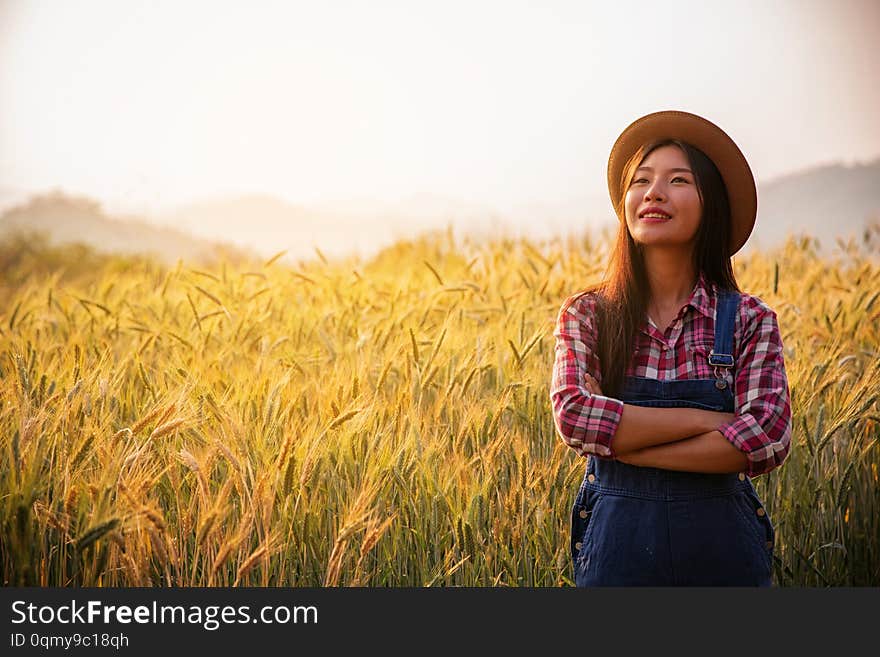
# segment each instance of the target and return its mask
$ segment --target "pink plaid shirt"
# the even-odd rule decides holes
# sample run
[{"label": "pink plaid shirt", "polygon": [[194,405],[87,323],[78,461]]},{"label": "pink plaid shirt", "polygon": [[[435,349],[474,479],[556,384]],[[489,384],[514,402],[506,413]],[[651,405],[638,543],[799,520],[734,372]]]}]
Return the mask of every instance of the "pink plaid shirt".
[{"label": "pink plaid shirt", "polygon": [[[748,476],[766,473],[782,464],[790,449],[790,398],[783,357],[783,347],[775,312],[757,297],[743,293],[735,322],[734,339],[734,377],[735,420],[720,427],[721,434],[748,457]],[[556,427],[563,441],[579,454],[613,458],[612,441],[624,409],[624,403],[614,398],[590,394],[584,386],[584,373],[589,372],[601,385],[602,379],[597,352],[597,338],[594,320],[595,296],[584,294],[559,315],[554,333],[556,340],[555,357],[550,394]],[[714,318],[716,291],[701,274],[689,299],[664,333],[647,320],[637,334],[632,357],[626,375],[658,379],[663,381],[715,377],[707,358],[714,342]]]}]

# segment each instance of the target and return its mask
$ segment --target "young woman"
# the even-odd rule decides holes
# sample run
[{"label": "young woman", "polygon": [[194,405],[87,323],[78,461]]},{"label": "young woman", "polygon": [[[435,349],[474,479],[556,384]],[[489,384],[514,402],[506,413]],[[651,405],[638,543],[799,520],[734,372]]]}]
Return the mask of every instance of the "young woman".
[{"label": "young woman", "polygon": [[759,298],[739,291],[730,258],[745,243],[754,225],[757,205],[756,188],[750,168],[738,147],[724,131],[705,119],[687,112],[665,111],[646,115],[628,126],[613,145],[608,164],[608,187],[621,226],[604,282],[565,301],[558,316],[551,397],[557,430],[566,444],[589,461],[572,510],[571,549],[577,586],[771,585],[774,527],[749,479],[781,466],[790,448],[790,401],[776,314]]}]

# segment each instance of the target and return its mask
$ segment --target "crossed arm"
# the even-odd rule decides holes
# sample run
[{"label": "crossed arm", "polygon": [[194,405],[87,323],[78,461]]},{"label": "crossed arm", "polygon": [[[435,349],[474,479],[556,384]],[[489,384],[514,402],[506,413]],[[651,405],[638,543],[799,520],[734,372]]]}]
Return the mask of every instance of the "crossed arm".
[{"label": "crossed arm", "polygon": [[[655,408],[624,404],[624,409],[614,437],[613,445],[617,460],[633,465],[684,471],[711,473],[741,472],[748,468],[748,460],[744,452],[738,449],[716,429],[735,418],[734,414],[709,411],[690,408]],[[603,395],[599,384],[587,373],[585,377],[585,386],[591,394]]]}]

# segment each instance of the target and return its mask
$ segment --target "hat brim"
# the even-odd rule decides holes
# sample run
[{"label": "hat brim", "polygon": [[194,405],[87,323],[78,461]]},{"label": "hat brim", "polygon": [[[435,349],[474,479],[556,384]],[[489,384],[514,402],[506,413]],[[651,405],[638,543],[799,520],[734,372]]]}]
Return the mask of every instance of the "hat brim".
[{"label": "hat brim", "polygon": [[754,228],[757,211],[757,192],[754,177],[744,156],[733,140],[720,128],[713,123],[699,116],[683,111],[669,110],[648,114],[631,123],[620,135],[612,148],[608,162],[608,187],[611,200],[619,219],[625,222],[625,217],[618,210],[623,192],[623,173],[627,162],[638,149],[645,144],[660,139],[677,139],[692,145],[707,155],[718,168],[727,190],[731,213],[730,255],[736,253],[745,243]]}]

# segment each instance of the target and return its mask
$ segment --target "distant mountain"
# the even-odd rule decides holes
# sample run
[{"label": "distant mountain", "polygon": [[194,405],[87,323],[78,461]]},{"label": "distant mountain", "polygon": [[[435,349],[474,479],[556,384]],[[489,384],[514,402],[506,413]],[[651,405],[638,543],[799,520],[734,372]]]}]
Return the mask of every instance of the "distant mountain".
[{"label": "distant mountain", "polygon": [[[160,217],[109,217],[95,200],[53,192],[33,197],[6,210],[0,217],[0,236],[21,228],[46,232],[54,242],[82,241],[104,251],[151,251],[167,261],[204,257],[223,248],[232,253],[233,247],[217,245],[217,238],[241,251],[267,256],[286,249],[288,259],[314,257],[316,247],[328,256],[369,255],[398,240],[411,238],[425,231],[454,227],[458,236],[466,233],[479,237],[521,235],[539,239],[568,234],[598,233],[608,227],[615,230],[618,225],[609,201],[599,196],[581,196],[514,208],[503,214],[485,205],[432,194],[418,194],[393,202],[353,199],[302,206],[261,194],[192,203]],[[880,220],[880,158],[871,162],[851,165],[835,164],[814,167],[759,184],[759,206],[756,227],[742,253],[780,246],[790,234],[808,234],[818,238],[823,252],[834,249],[837,238],[860,237],[868,221]],[[14,197],[13,191],[0,189],[8,200]]]},{"label": "distant mountain", "polygon": [[837,238],[858,237],[870,220],[880,220],[880,158],[870,162],[850,165],[834,164],[819,166],[786,175],[759,185],[759,203],[756,227],[747,245],[748,249],[762,249],[781,243],[788,234],[809,234],[819,239],[822,252],[835,248]]},{"label": "distant mountain", "polygon": [[455,199],[433,193],[417,193],[396,201],[386,202],[363,198],[323,202],[313,205],[314,209],[331,215],[367,218],[389,217],[400,223],[414,220],[423,221],[445,221],[451,218],[466,220],[480,220],[498,214],[496,209],[484,204]]},{"label": "distant mountain", "polygon": [[[608,226],[615,230],[617,223],[609,199],[585,194],[578,198],[525,205],[502,214],[488,206],[431,194],[416,194],[396,202],[381,202],[369,199],[355,199],[317,204],[306,207],[263,196],[216,199],[181,208],[163,220],[206,237],[217,234],[266,254],[285,249],[293,256],[312,255],[315,245],[328,255],[341,256],[351,252],[368,253],[397,239],[411,237],[420,232],[452,225],[459,231],[477,235],[520,234],[539,239],[567,233],[597,232]],[[880,160],[855,165],[834,164],[814,167],[759,184],[759,207],[756,227],[742,253],[782,245],[790,234],[809,234],[819,239],[823,252],[835,248],[837,238],[858,237],[868,221],[880,217]]]},{"label": "distant mountain", "polygon": [[52,245],[77,242],[86,244],[98,251],[124,253],[151,253],[167,263],[173,263],[179,258],[186,260],[210,260],[221,254],[244,256],[243,250],[224,244],[197,239],[181,231],[168,227],[157,226],[137,217],[108,217],[99,203],[89,198],[70,195],[58,190],[32,197],[27,201],[7,209],[0,217],[0,238],[15,233],[43,233]]},{"label": "distant mountain", "polygon": [[444,227],[449,223],[467,227],[473,231],[490,226],[496,217],[491,208],[434,195],[419,194],[398,202],[389,203],[365,199],[354,199],[316,204],[309,207],[291,204],[270,196],[255,195],[211,200],[187,205],[161,218],[162,223],[182,227],[196,235],[207,237],[222,234],[226,240],[249,247],[266,255],[287,249],[289,258],[314,256],[316,247],[327,256],[342,257],[352,253],[368,254],[399,239],[411,238],[427,229]]}]

